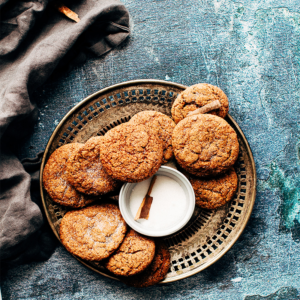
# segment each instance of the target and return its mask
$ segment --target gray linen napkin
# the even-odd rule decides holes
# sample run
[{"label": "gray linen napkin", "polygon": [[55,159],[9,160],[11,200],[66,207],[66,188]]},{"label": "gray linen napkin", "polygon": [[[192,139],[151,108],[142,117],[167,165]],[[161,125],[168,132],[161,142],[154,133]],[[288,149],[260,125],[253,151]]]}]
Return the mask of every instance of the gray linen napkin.
[{"label": "gray linen napkin", "polygon": [[57,11],[49,0],[30,1],[0,0],[0,262],[13,261],[17,263],[34,259],[43,259],[49,256],[53,247],[53,242],[49,242],[51,233],[46,233],[43,227],[43,216],[39,206],[38,191],[38,173],[39,159],[21,163],[14,154],[12,149],[24,138],[37,118],[37,108],[30,98],[31,93],[51,76],[53,72],[85,60],[86,52],[90,51],[97,55],[102,55],[121,43],[129,35],[129,15],[124,6],[117,0],[107,0],[61,1],[80,16],[81,21],[77,23],[73,22]]}]

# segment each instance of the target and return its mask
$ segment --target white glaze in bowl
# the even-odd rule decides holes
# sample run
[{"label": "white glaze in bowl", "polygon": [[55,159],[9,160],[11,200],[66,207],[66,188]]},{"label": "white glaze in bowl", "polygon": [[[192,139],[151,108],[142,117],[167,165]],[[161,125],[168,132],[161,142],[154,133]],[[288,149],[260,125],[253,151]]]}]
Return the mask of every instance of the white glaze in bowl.
[{"label": "white glaze in bowl", "polygon": [[[130,198],[132,190],[139,183],[126,183],[122,186],[119,197],[119,206],[123,217],[128,225],[133,229],[140,233],[148,236],[157,237],[167,236],[176,232],[183,228],[188,222],[192,216],[195,208],[195,195],[192,187],[190,183],[186,177],[180,172],[170,167],[162,166],[155,175],[167,176],[176,181],[182,188],[185,194],[186,198],[186,204],[181,218],[174,224],[168,227],[161,230],[156,229],[150,229],[146,228],[136,221],[134,221],[134,216],[130,209]],[[168,210],[164,213],[168,214]]]}]

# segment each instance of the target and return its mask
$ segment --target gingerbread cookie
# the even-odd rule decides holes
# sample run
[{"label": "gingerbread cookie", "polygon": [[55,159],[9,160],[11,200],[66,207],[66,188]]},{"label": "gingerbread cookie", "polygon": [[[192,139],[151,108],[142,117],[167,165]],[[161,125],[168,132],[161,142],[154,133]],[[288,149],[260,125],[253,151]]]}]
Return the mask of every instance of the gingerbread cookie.
[{"label": "gingerbread cookie", "polygon": [[131,276],[139,273],[145,270],[151,263],[154,257],[155,251],[155,242],[151,239],[141,235],[131,229],[127,234],[123,242],[120,247],[108,260],[105,264],[105,266],[108,270],[116,275],[121,276]]},{"label": "gingerbread cookie", "polygon": [[189,178],[194,190],[196,199],[196,205],[202,208],[209,209],[215,209],[224,205],[232,199],[236,191],[238,183],[238,177],[233,167],[225,173],[213,178],[199,178],[191,176]]},{"label": "gingerbread cookie", "polygon": [[113,204],[103,204],[87,207],[80,210],[67,212],[63,218],[60,225],[60,238],[62,243],[69,252],[83,259],[91,261],[99,261],[106,258],[110,255],[117,249],[124,239],[127,227],[118,207]]},{"label": "gingerbread cookie", "polygon": [[239,149],[239,145],[236,133],[230,125],[222,118],[208,114],[203,115],[198,115],[187,117],[177,124],[173,132],[172,143],[176,160],[181,166],[184,169],[190,173],[200,177],[219,174],[224,172],[233,166],[238,157]]},{"label": "gingerbread cookie", "polygon": [[100,158],[100,144],[102,143],[103,137],[92,137],[81,147],[71,155],[67,162],[67,177],[69,182],[80,192],[90,195],[101,195],[113,191],[117,187],[118,183],[113,179],[109,176],[103,167]]},{"label": "gingerbread cookie", "polygon": [[53,201],[62,205],[69,206],[76,208],[82,207],[96,200],[91,197],[86,196],[78,192],[67,180],[66,167],[66,163],[70,156],[80,149],[84,145],[79,143],[71,143],[62,146],[54,151],[51,155],[46,164],[44,168],[43,175],[43,185],[46,190]]},{"label": "gingerbread cookie", "polygon": [[170,255],[169,251],[167,247],[163,242],[156,243],[156,249],[154,258],[151,264],[146,270],[139,274],[127,277],[120,277],[121,281],[130,286],[141,288],[151,286],[156,284],[163,280],[167,274],[170,267]]},{"label": "gingerbread cookie", "polygon": [[163,164],[173,158],[172,139],[172,134],[175,127],[175,124],[173,120],[164,114],[154,111],[143,111],[133,116],[133,117],[130,121],[130,123],[138,125],[143,125],[151,129],[162,142],[163,144]]},{"label": "gingerbread cookie", "polygon": [[189,87],[178,95],[172,106],[172,111],[171,109],[173,119],[177,123],[186,117],[187,117],[188,113],[197,109],[204,106],[212,101],[219,100],[222,106],[219,109],[211,111],[209,113],[223,118],[227,115],[229,108],[228,99],[224,92],[219,88],[210,84],[200,83]]},{"label": "gingerbread cookie", "polygon": [[140,182],[152,176],[158,170],[162,163],[163,155],[163,147],[154,130],[145,127],[141,125],[137,125],[130,123],[124,123],[112,129],[105,134],[103,141],[100,146],[101,155],[100,158],[103,165],[110,176],[117,180],[128,182]]}]

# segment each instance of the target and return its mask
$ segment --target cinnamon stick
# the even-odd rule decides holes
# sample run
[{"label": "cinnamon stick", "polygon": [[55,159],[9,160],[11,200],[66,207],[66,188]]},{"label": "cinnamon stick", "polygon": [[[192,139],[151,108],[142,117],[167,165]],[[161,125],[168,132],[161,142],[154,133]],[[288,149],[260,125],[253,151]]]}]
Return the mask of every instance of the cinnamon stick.
[{"label": "cinnamon stick", "polygon": [[77,14],[67,7],[61,3],[59,2],[54,2],[54,5],[59,12],[60,12],[70,19],[78,23],[80,20],[80,19]]},{"label": "cinnamon stick", "polygon": [[147,192],[140,206],[134,219],[135,221],[139,219],[147,219],[148,221],[149,215],[149,214],[153,199],[154,198],[150,196],[151,192],[157,177],[158,176],[154,175],[151,181]]},{"label": "cinnamon stick", "polygon": [[204,114],[213,110],[218,109],[222,106],[219,100],[215,100],[205,105],[204,106],[197,109],[188,113],[187,116],[189,116],[199,114]]}]

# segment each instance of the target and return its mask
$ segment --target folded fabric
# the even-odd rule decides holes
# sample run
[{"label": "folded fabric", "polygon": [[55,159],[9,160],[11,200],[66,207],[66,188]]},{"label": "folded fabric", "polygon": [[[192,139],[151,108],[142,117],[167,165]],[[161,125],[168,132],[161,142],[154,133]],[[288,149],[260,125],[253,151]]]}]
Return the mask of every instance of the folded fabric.
[{"label": "folded fabric", "polygon": [[47,80],[55,71],[69,68],[72,64],[84,61],[88,50],[97,55],[102,55],[121,43],[129,34],[129,15],[125,7],[117,0],[105,0],[63,1],[64,4],[78,14],[81,20],[77,24],[56,10],[52,2],[47,0],[30,1],[0,0],[0,151],[0,261],[11,261],[18,262],[45,258],[49,256],[53,247],[51,240],[51,233],[46,233],[38,195],[38,168],[39,158],[35,161],[26,161],[23,166],[12,150],[29,132],[32,125],[37,119],[37,108],[30,98],[30,94]]}]

